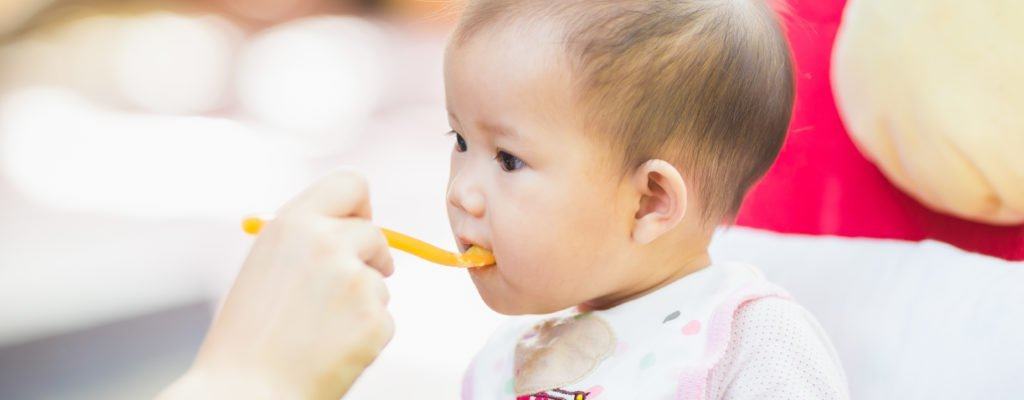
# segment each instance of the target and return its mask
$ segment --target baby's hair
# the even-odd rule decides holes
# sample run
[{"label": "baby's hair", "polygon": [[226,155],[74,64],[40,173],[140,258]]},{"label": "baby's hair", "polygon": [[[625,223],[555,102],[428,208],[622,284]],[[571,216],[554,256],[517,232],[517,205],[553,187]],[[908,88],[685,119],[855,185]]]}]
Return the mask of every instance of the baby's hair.
[{"label": "baby's hair", "polygon": [[575,98],[584,107],[586,130],[607,138],[625,173],[654,158],[663,158],[676,164],[696,192],[707,223],[735,217],[749,188],[769,169],[780,151],[791,118],[794,90],[791,54],[772,5],[763,0],[469,0],[451,43],[456,47],[485,28],[523,24],[556,24],[577,88]]}]

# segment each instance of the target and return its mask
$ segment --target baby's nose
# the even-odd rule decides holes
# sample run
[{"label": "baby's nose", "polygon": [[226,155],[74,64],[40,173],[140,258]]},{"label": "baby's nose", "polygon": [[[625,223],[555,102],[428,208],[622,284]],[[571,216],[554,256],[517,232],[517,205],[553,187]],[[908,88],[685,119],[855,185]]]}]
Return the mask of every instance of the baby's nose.
[{"label": "baby's nose", "polygon": [[483,218],[485,211],[485,202],[484,197],[480,190],[465,179],[460,179],[454,176],[449,185],[447,195],[448,203],[452,206],[462,211],[475,218]]}]

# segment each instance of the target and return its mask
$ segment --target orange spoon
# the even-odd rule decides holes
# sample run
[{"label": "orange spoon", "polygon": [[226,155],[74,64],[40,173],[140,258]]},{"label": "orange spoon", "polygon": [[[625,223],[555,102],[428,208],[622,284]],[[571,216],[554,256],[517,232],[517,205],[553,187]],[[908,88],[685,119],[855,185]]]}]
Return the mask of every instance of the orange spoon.
[{"label": "orange spoon", "polygon": [[[395,249],[400,250],[437,264],[454,267],[469,268],[481,267],[493,265],[495,261],[493,254],[487,250],[474,246],[464,253],[460,254],[449,252],[407,235],[384,228],[381,229],[387,240],[389,246]],[[242,230],[251,235],[257,235],[266,223],[273,219],[273,215],[263,215],[248,216],[242,222]]]}]

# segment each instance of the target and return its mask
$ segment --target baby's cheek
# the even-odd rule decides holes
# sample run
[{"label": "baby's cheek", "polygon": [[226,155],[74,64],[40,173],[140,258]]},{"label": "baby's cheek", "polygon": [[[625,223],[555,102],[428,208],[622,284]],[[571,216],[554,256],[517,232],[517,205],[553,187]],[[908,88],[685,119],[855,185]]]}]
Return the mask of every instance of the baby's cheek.
[{"label": "baby's cheek", "polygon": [[583,301],[578,296],[585,295],[587,291],[584,283],[593,278],[582,271],[574,255],[558,251],[550,251],[538,255],[536,259],[526,260],[517,265],[516,275],[517,285],[523,294],[529,298],[533,304],[545,309],[549,312],[575,305]]},{"label": "baby's cheek", "polygon": [[537,284],[536,279],[544,276],[544,259],[537,254],[532,252],[529,247],[516,246],[507,257],[503,257],[500,261],[505,276],[509,277],[517,287],[524,287],[533,284]]},{"label": "baby's cheek", "polygon": [[558,273],[560,272],[556,264],[558,256],[537,246],[516,246],[507,263],[504,259],[499,261],[503,274],[509,282],[520,294],[536,301],[546,301],[550,296],[551,290],[557,290]]},{"label": "baby's cheek", "polygon": [[592,224],[577,225],[578,215],[564,199],[551,199],[542,194],[537,194],[528,206],[515,207],[504,211],[516,210],[512,215],[492,215],[492,242],[503,278],[520,300],[541,308],[571,306],[572,296],[580,279],[578,260],[582,257],[586,264],[586,255],[574,253],[581,250],[580,242],[586,242],[586,232],[595,228]]}]

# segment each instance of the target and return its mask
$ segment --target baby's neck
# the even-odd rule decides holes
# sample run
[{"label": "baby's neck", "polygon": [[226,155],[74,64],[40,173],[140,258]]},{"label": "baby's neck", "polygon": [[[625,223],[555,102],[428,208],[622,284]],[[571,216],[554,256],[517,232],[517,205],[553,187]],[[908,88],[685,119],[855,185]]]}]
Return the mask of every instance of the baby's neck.
[{"label": "baby's neck", "polygon": [[640,297],[657,290],[704,268],[711,264],[711,259],[705,246],[683,253],[675,252],[675,256],[668,260],[657,261],[649,260],[643,263],[648,267],[654,264],[653,268],[646,268],[642,265],[639,269],[649,270],[651,273],[644,278],[614,293],[588,301],[578,306],[579,311],[583,312],[608,309]]}]

